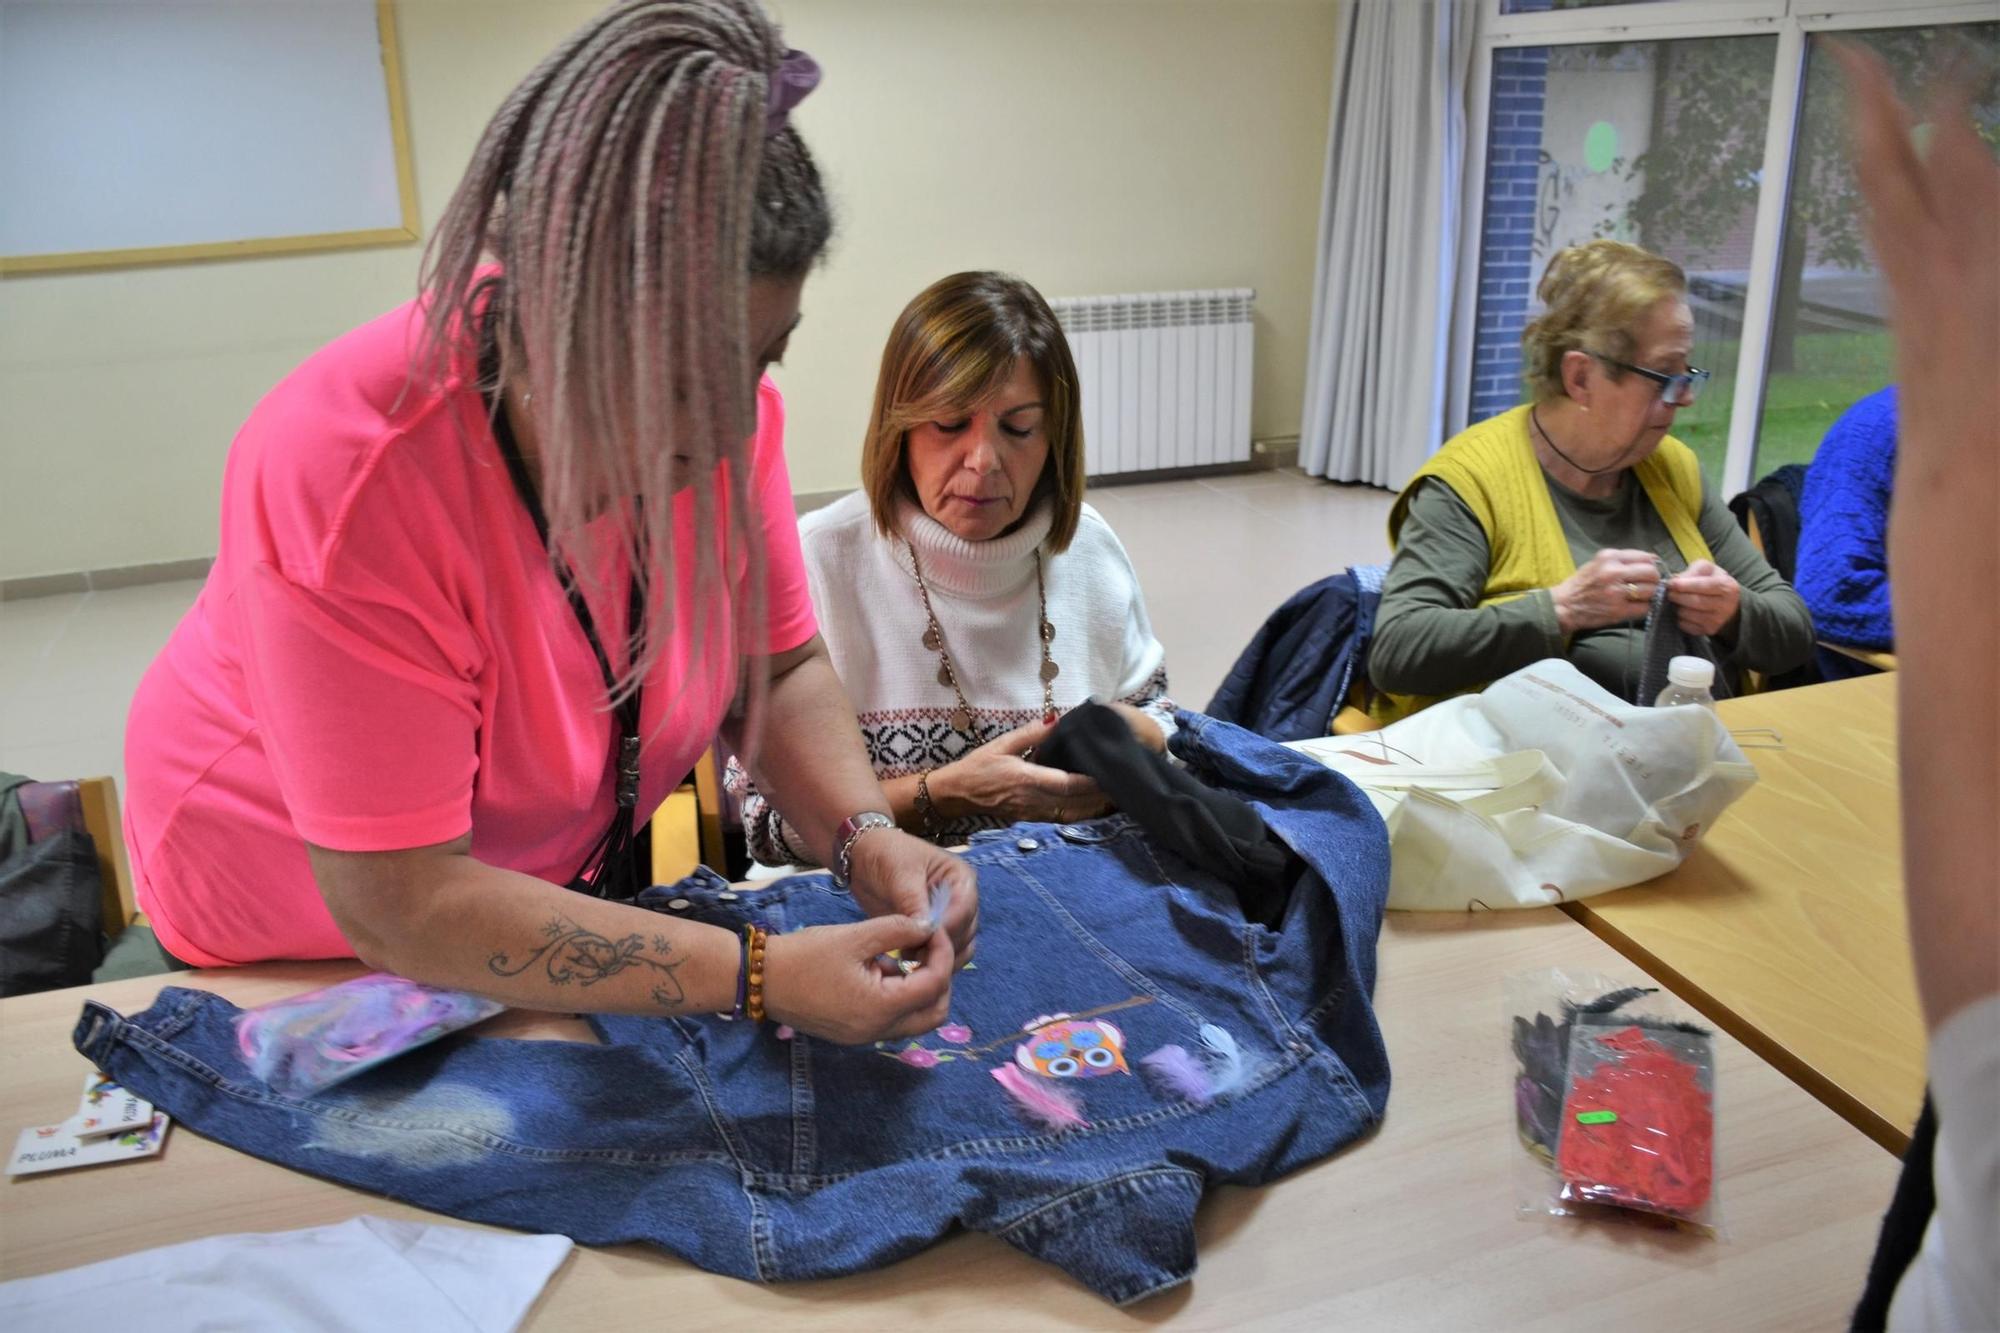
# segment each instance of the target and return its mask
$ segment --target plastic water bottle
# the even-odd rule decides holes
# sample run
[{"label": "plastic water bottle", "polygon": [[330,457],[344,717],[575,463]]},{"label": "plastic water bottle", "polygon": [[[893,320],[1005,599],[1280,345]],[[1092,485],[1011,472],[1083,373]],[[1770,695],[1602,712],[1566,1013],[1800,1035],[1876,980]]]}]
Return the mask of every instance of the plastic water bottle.
[{"label": "plastic water bottle", "polygon": [[1676,656],[1670,660],[1668,668],[1668,684],[1656,698],[1654,707],[1668,707],[1687,704],[1698,704],[1714,710],[1715,701],[1711,692],[1715,669],[1714,664],[1706,659],[1694,656]]}]

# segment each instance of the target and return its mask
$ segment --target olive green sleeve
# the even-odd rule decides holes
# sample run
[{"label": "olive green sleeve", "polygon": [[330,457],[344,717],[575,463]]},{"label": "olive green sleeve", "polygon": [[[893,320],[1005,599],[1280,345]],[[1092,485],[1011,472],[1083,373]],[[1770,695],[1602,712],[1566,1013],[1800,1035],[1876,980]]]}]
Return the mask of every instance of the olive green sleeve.
[{"label": "olive green sleeve", "polygon": [[1803,600],[1757,550],[1724,503],[1705,485],[1699,528],[1717,564],[1735,578],[1740,587],[1739,617],[1733,633],[1717,637],[1718,644],[1727,650],[1727,660],[1734,666],[1766,673],[1781,673],[1800,666],[1812,655],[1814,634],[1810,612]]},{"label": "olive green sleeve", "polygon": [[1478,604],[1489,574],[1490,550],[1479,521],[1446,482],[1429,477],[1412,496],[1384,588],[1368,662],[1369,677],[1379,690],[1406,695],[1442,695],[1481,685],[1537,661],[1564,654],[1564,644],[1550,592],[1546,588],[1512,600],[1482,607]]}]

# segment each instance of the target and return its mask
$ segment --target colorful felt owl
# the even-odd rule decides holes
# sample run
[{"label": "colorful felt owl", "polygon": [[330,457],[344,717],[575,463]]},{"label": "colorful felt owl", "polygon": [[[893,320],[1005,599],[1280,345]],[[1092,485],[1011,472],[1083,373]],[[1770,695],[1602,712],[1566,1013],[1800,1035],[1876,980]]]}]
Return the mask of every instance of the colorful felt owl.
[{"label": "colorful felt owl", "polygon": [[1114,1024],[1101,1020],[1072,1020],[1067,1014],[1058,1014],[1037,1019],[1028,1026],[1028,1039],[1015,1047],[1014,1060],[1025,1071],[1043,1077],[1059,1079],[1097,1077],[1130,1072],[1124,1056],[1124,1036]]}]

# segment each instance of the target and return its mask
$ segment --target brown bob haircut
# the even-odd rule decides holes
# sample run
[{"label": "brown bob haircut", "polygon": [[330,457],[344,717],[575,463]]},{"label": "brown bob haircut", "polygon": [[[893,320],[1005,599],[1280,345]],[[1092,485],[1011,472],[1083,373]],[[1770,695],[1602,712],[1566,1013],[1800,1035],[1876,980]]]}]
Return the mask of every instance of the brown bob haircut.
[{"label": "brown bob haircut", "polygon": [[1010,378],[1017,358],[1026,357],[1040,384],[1049,454],[1030,505],[1049,495],[1055,511],[1047,545],[1052,554],[1066,550],[1077,530],[1085,486],[1085,464],[1077,376],[1071,352],[1056,316],[1034,286],[1008,274],[972,270],[940,279],[913,299],[896,320],[884,350],[864,445],[861,474],[877,527],[884,536],[895,536],[897,499],[915,499],[904,458],[908,432],[914,425],[958,416],[998,392]]}]

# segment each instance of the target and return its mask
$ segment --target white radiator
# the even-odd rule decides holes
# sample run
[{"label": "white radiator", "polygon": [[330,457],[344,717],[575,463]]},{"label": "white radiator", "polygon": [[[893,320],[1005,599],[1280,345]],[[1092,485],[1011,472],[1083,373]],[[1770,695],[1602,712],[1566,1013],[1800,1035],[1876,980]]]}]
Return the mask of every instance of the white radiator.
[{"label": "white radiator", "polygon": [[1087,474],[1093,478],[1136,472],[1247,462],[1252,457],[1251,414],[1254,291],[1240,288],[1056,299],[1050,303],[1066,332],[1079,372]]}]

